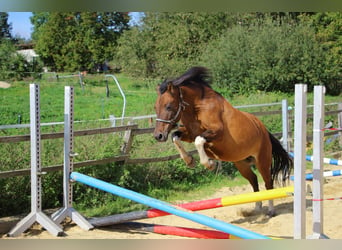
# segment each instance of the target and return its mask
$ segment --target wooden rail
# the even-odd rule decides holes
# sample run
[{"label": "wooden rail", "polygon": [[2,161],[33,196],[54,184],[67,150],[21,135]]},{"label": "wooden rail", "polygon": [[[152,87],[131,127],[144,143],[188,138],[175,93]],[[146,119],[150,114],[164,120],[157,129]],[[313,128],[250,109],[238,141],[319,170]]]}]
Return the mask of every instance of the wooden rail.
[{"label": "wooden rail", "polygon": [[[128,126],[112,127],[104,128],[92,129],[76,131],[74,132],[74,136],[83,136],[101,134],[126,131],[132,129],[136,129],[139,127],[136,125],[126,125]],[[18,136],[10,136],[0,137],[0,143],[12,143],[16,142],[29,141],[30,139],[30,135],[20,135]],[[48,139],[54,139],[63,138],[64,136],[64,132],[59,132],[57,133],[46,133],[41,135],[41,140]]]}]

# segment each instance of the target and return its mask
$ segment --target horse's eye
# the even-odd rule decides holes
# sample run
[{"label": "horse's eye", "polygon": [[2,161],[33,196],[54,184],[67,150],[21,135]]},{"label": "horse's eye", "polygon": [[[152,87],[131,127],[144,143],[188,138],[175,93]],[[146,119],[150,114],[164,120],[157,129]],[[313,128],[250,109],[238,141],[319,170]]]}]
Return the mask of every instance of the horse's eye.
[{"label": "horse's eye", "polygon": [[169,103],[166,107],[167,112],[168,111],[172,111],[172,107]]}]

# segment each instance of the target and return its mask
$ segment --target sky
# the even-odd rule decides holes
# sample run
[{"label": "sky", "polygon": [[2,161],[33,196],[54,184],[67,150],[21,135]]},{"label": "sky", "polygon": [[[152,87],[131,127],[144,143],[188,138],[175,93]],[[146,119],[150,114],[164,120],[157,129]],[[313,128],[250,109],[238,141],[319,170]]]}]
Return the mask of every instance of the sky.
[{"label": "sky", "polygon": [[[26,39],[27,40],[31,39],[31,34],[33,26],[32,25],[30,21],[30,16],[32,16],[32,12],[8,12],[8,23],[12,25],[12,36],[18,36]],[[130,12],[130,16],[132,17],[131,24],[135,24],[139,22],[139,20],[141,17],[142,13],[140,12]]]},{"label": "sky", "polygon": [[30,39],[32,30],[32,25],[30,21],[30,16],[32,16],[32,12],[8,12],[8,23],[13,25],[12,26],[12,36],[17,36],[17,35],[26,39]]}]

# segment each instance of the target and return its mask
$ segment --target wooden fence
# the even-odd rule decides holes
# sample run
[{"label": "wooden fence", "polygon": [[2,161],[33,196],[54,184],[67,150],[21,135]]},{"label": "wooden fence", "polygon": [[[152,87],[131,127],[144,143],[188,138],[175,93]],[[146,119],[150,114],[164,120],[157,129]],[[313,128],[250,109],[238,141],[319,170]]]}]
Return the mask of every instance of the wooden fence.
[{"label": "wooden fence", "polygon": [[[74,134],[75,137],[118,132],[125,132],[123,140],[123,144],[121,147],[121,154],[117,156],[110,157],[96,160],[91,160],[79,162],[74,162],[74,168],[76,168],[88,166],[105,164],[115,162],[121,162],[125,164],[134,164],[152,162],[157,162],[173,160],[179,158],[178,154],[161,157],[147,158],[136,158],[132,159],[130,156],[130,152],[134,138],[135,136],[143,134],[151,134],[155,128],[138,128],[138,125],[134,124],[135,125],[130,125],[115,127],[111,127],[94,129],[75,131]],[[17,170],[5,171],[0,172],[0,178],[6,178],[10,177],[19,176],[30,175],[30,169],[28,168],[26,169],[21,169]],[[9,143],[29,141],[30,139],[30,135],[21,135],[17,136],[10,136],[0,137],[0,143]],[[46,133],[41,135],[41,140],[64,138],[64,132],[57,133]],[[59,171],[63,169],[63,164],[50,166],[42,167],[42,172],[50,172]],[[191,151],[190,154],[196,153],[196,151]]]},{"label": "wooden fence", "polygon": [[[120,155],[97,160],[91,160],[74,163],[74,168],[111,163],[114,162],[120,162],[124,164],[135,164],[157,162],[167,161],[180,158],[178,154],[168,155],[170,156],[147,158],[131,158],[131,154],[132,144],[135,136],[145,134],[152,134],[154,128],[138,128],[138,125],[134,124],[132,125],[128,125],[116,127],[111,127],[94,129],[75,131],[74,134],[75,137],[120,132],[125,132],[123,138],[123,144],[121,147],[121,151]],[[0,178],[6,178],[18,176],[30,175],[30,170],[29,168],[23,169],[0,172]],[[0,143],[10,143],[28,141],[30,140],[30,135],[21,135],[17,136],[10,136],[0,137]],[[60,132],[58,133],[46,133],[41,135],[41,140],[50,139],[64,138],[64,132]],[[329,115],[338,114],[339,127],[341,126],[342,120],[342,107],[340,104],[337,109],[338,110],[328,111],[324,114]],[[282,115],[282,110],[274,110],[273,111],[259,112],[251,112],[257,116],[276,115]],[[59,171],[63,169],[63,164],[58,165],[42,167],[42,172],[48,172]],[[334,135],[342,132],[336,131],[327,131],[324,136]],[[282,132],[278,132],[272,134],[277,137],[281,137]],[[195,149],[189,152],[192,155],[197,153]],[[308,134],[308,141],[312,140],[312,136]],[[290,119],[294,119],[293,118],[290,111]],[[308,117],[312,117],[312,114],[308,114]]]}]

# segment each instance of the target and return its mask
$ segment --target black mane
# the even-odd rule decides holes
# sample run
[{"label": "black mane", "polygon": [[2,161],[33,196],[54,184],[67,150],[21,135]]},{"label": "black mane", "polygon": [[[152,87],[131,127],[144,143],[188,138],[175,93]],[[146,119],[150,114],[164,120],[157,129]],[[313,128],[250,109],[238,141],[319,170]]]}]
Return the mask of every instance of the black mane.
[{"label": "black mane", "polygon": [[166,80],[160,85],[159,90],[162,95],[167,89],[167,84],[171,83],[175,86],[183,86],[189,84],[190,82],[196,84],[205,85],[211,88],[210,83],[211,85],[211,80],[209,72],[207,68],[203,67],[192,67],[186,72],[182,75],[177,78],[169,80]]}]

